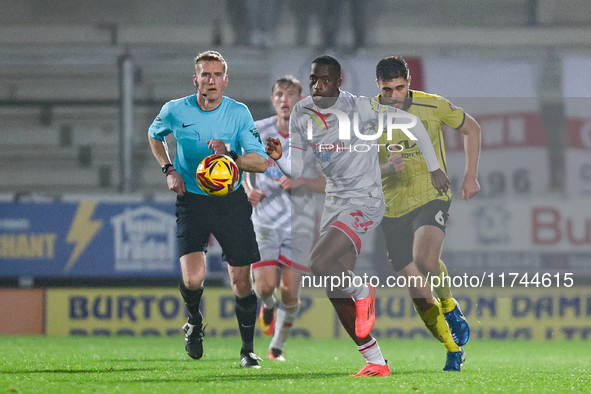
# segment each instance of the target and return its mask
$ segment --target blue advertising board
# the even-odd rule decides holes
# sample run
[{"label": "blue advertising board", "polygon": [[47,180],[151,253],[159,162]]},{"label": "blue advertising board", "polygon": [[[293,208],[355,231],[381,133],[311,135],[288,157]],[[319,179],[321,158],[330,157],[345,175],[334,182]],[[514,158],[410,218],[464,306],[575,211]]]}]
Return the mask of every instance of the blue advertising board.
[{"label": "blue advertising board", "polygon": [[144,203],[130,202],[122,203],[83,201],[74,203],[66,202],[36,203],[0,203],[0,277],[115,277],[180,277],[176,239],[175,203]]}]

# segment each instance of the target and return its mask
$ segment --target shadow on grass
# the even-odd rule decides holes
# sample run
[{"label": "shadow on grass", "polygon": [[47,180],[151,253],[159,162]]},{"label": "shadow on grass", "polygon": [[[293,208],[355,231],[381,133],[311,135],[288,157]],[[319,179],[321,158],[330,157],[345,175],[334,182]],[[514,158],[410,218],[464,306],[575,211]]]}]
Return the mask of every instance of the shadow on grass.
[{"label": "shadow on grass", "polygon": [[217,383],[243,381],[266,381],[289,380],[299,380],[337,378],[345,378],[349,375],[340,372],[320,373],[265,373],[264,370],[242,370],[233,370],[232,372],[246,371],[253,372],[247,374],[243,373],[239,373],[228,375],[218,375],[199,378],[173,379],[152,379],[128,380],[129,383],[162,383],[167,382],[192,383]]},{"label": "shadow on grass", "polygon": [[233,361],[237,361],[233,359],[232,360],[228,359],[203,359],[195,360],[188,357],[183,359],[155,359],[157,358],[151,359],[103,359],[99,361],[104,362],[155,362],[162,363],[160,362],[173,363],[215,363]]},{"label": "shadow on grass", "polygon": [[15,374],[23,374],[46,373],[61,373],[72,374],[95,373],[125,372],[151,371],[150,370],[154,371],[158,368],[124,368],[120,369],[116,368],[105,368],[103,369],[38,369],[28,369],[8,371],[0,371],[0,374],[8,375]]},{"label": "shadow on grass", "polygon": [[398,370],[392,369],[391,371],[391,375],[410,375],[421,374],[419,375],[430,374],[436,375],[445,374],[450,374],[450,376],[455,376],[453,372],[448,372],[444,371],[441,369],[424,369],[402,370]]}]

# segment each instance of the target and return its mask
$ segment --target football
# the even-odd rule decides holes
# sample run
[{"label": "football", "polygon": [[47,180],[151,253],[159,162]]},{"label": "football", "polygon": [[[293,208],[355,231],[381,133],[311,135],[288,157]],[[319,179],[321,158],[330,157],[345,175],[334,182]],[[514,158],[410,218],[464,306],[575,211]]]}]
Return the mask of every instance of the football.
[{"label": "football", "polygon": [[229,156],[214,154],[203,159],[199,165],[196,172],[196,176],[198,183],[203,191],[209,195],[224,196],[231,192],[235,189],[239,182],[240,177],[239,170],[235,162]]}]

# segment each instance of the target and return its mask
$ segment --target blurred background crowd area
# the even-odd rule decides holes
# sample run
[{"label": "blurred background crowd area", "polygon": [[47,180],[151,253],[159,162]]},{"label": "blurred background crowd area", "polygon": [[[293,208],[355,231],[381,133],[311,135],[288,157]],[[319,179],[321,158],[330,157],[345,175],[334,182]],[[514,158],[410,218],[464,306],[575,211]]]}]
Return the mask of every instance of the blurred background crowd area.
[{"label": "blurred background crowd area", "polygon": [[[406,58],[411,66],[412,88],[441,94],[474,115],[483,125],[482,184],[484,197],[553,192],[579,195],[591,192],[591,128],[588,115],[591,86],[591,8],[586,0],[443,0],[439,1],[333,0],[309,1],[244,0],[114,1],[25,0],[18,2],[0,0],[0,116],[1,200],[10,201],[31,198],[59,198],[69,194],[138,195],[172,200],[147,143],[147,128],[165,101],[192,94],[193,56],[207,49],[218,49],[228,60],[230,82],[225,94],[249,105],[255,120],[272,115],[269,99],[273,81],[284,74],[294,74],[303,81],[306,95],[310,60],[327,52],[343,63],[344,89],[357,94],[376,95],[375,65],[381,58],[395,54]],[[462,142],[446,131],[451,176],[457,188],[463,172]]]}]

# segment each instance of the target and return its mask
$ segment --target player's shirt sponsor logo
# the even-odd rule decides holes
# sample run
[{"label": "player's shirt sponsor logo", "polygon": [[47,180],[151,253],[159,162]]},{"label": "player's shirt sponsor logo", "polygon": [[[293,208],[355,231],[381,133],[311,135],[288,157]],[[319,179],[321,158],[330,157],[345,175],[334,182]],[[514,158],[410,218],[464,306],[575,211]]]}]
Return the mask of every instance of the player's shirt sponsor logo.
[{"label": "player's shirt sponsor logo", "polygon": [[319,117],[322,121],[326,130],[328,131],[328,126],[326,122],[326,120],[330,115],[330,113],[326,114],[321,113],[313,109],[308,107],[304,107],[304,109],[306,109],[312,112],[313,113],[304,112],[305,114],[310,116],[318,123],[321,128],[322,131],[323,127],[319,119],[318,119]]},{"label": "player's shirt sponsor logo", "polygon": [[184,128],[194,125],[194,123],[192,124],[187,124],[183,123],[182,126]]},{"label": "player's shirt sponsor logo", "polygon": [[332,153],[326,152],[316,152],[316,155],[319,161],[322,162],[327,162],[331,161],[331,159]]},{"label": "player's shirt sponsor logo", "polygon": [[275,161],[271,159],[269,159],[267,168],[265,172],[262,174],[274,180],[280,178],[284,175],[278,167]]},{"label": "player's shirt sponsor logo", "polygon": [[[403,148],[403,150],[408,150],[414,148],[416,148],[417,144],[408,140],[402,140],[395,144],[395,145],[404,147]],[[386,147],[388,147],[391,145],[388,143],[387,142]]]}]

